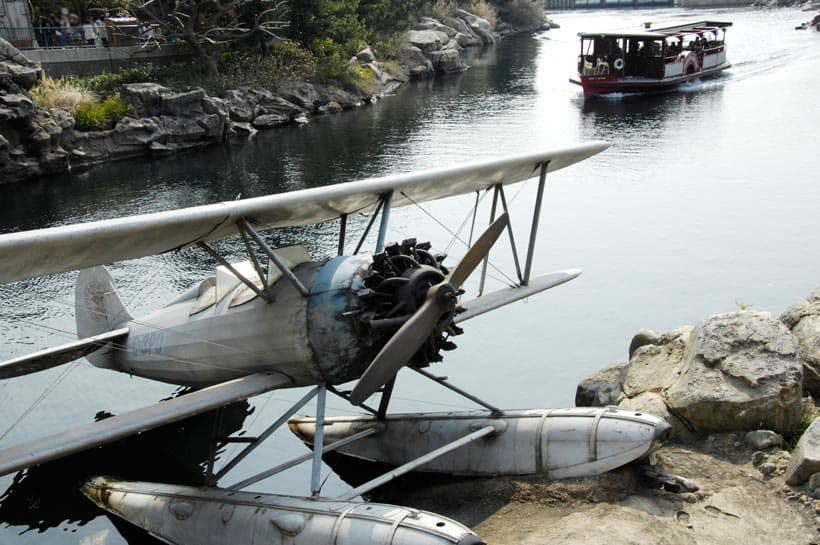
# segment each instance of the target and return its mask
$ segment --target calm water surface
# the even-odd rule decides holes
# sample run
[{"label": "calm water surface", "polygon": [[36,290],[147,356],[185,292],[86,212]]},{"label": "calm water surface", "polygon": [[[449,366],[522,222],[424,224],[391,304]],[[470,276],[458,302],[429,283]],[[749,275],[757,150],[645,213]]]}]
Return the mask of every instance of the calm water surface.
[{"label": "calm water surface", "polygon": [[[0,185],[0,232],[16,231],[274,193],[335,182],[600,139],[613,143],[609,151],[550,176],[534,269],[540,272],[577,266],[585,271],[579,279],[538,297],[467,323],[457,351],[434,369],[470,391],[506,408],[572,406],[577,381],[599,368],[624,359],[631,335],[641,326],[664,331],[745,305],[777,314],[820,284],[820,190],[816,182],[820,164],[815,141],[820,115],[815,94],[820,87],[820,35],[792,30],[810,15],[791,9],[676,10],[571,12],[554,14],[563,28],[535,35],[511,38],[471,59],[472,69],[461,75],[416,83],[368,108],[314,120],[308,125],[261,133],[251,139],[156,161],[129,161],[24,185]],[[723,77],[663,95],[586,99],[566,81],[575,63],[578,30],[634,29],[646,20],[658,25],[682,19],[715,19],[735,22],[727,36],[733,69]],[[167,435],[152,444],[114,449],[38,472],[0,479],[0,544],[138,543],[72,494],[78,477],[96,471],[130,475],[138,468],[138,478],[184,482],[203,455],[191,439],[188,462],[169,462]],[[119,413],[172,395],[173,387],[100,370],[83,363],[0,384],[0,447],[91,421],[101,411]],[[65,341],[74,335],[73,273],[0,286],[0,355],[3,359]],[[136,316],[154,309],[210,271],[214,263],[194,251],[117,264],[110,267],[128,307]],[[404,372],[399,379],[394,408],[406,410],[447,410],[471,405]],[[256,434],[303,393],[288,391],[262,396],[233,411],[232,427]],[[416,236],[446,248],[452,237],[423,211],[409,207],[394,211],[392,239]],[[226,485],[304,451],[285,431],[239,468]],[[277,234],[280,242],[305,239],[315,256],[334,251],[334,225]],[[256,489],[305,495],[309,487],[306,468],[297,468],[257,485]],[[462,200],[432,203],[427,212],[451,228],[457,228],[471,204]],[[516,231],[523,241],[534,183],[510,190]],[[323,491],[333,496],[346,486],[331,474]],[[510,265],[502,251],[492,255],[499,266]],[[331,400],[334,413],[348,412],[343,403]],[[456,245],[449,248],[455,257],[464,251]]]}]

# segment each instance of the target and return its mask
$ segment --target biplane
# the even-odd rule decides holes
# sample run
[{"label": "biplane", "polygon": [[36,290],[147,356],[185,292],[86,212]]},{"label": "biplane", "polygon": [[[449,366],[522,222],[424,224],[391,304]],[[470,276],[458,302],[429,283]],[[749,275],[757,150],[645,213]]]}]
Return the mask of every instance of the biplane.
[{"label": "biplane", "polygon": [[[538,474],[558,478],[599,474],[644,456],[669,434],[669,425],[654,416],[609,408],[501,410],[426,369],[456,347],[452,340],[467,320],[574,279],[581,271],[570,269],[534,276],[532,265],[547,174],[603,151],[608,144],[593,142],[560,149],[170,211],[0,235],[0,284],[78,269],[74,306],[79,340],[0,363],[0,379],[10,379],[85,358],[95,366],[168,383],[193,387],[194,391],[169,400],[0,450],[0,475],[12,473],[276,389],[310,386],[310,391],[217,471],[214,457],[207,466],[207,487],[197,488],[96,477],[85,483],[83,490],[100,507],[139,526],[167,543],[456,543],[464,545],[482,542],[469,528],[438,515],[395,506],[360,502],[357,498],[410,471],[476,476]],[[469,193],[491,195],[489,226],[451,267],[432,245],[412,239],[387,243],[391,209]],[[194,247],[218,261],[216,271],[160,309],[135,319],[124,306],[105,264]],[[397,375],[406,367],[476,403],[482,409],[452,413],[393,414],[388,411]],[[313,451],[231,485],[222,484],[230,471],[285,423]],[[389,464],[393,469],[333,499],[321,496],[321,462],[330,451],[357,460]],[[301,245],[275,248],[265,238],[266,231],[338,221],[338,255],[314,259]],[[538,178],[524,260],[519,259],[505,194],[506,186]],[[264,478],[311,459],[310,496],[299,497],[243,492]],[[490,250],[505,233],[509,239],[516,280],[513,286],[482,294]],[[326,394],[339,396],[364,412],[356,417],[325,417]],[[370,217],[352,255],[343,255],[348,236],[348,218],[359,213]],[[249,260],[231,264],[212,243],[238,236]],[[479,296],[465,300],[463,286],[474,271],[479,274]],[[316,414],[312,417],[294,416],[314,398]],[[365,252],[362,245],[375,233],[375,248]]]}]

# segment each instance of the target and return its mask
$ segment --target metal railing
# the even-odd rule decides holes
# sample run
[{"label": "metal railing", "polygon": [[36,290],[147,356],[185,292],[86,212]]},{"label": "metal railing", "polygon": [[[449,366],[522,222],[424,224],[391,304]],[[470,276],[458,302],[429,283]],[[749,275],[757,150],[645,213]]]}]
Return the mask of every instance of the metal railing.
[{"label": "metal railing", "polygon": [[151,25],[123,24],[114,25],[110,24],[100,25],[95,24],[89,29],[79,25],[69,27],[57,26],[7,27],[0,27],[0,37],[6,40],[19,49],[48,48],[83,48],[143,45],[157,43],[154,29]]}]

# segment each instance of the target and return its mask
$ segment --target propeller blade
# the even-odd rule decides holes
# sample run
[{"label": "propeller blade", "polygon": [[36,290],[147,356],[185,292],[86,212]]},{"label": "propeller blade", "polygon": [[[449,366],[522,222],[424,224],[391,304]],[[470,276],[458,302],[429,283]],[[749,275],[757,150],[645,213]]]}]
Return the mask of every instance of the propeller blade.
[{"label": "propeller blade", "polygon": [[[445,284],[439,284],[431,288],[425,301],[419,309],[412,315],[386,343],[365,371],[351,393],[350,400],[355,405],[360,404],[397,374],[434,331],[442,315],[449,310],[448,305],[443,305],[440,286],[449,287]],[[449,292],[454,297],[454,292],[449,288]]]},{"label": "propeller blade", "polygon": [[453,269],[445,280],[448,283],[454,288],[458,290],[466,279],[487,255],[494,244],[507,225],[508,221],[508,214],[504,213],[495,220],[476,241]]}]

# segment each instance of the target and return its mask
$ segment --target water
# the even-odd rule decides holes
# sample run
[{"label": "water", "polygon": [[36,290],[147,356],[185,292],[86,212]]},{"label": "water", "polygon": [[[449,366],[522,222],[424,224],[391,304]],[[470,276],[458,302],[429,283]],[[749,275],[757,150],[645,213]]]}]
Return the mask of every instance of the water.
[{"label": "water", "polygon": [[[252,139],[155,161],[135,160],[24,185],[0,185],[0,231],[7,232],[227,200],[433,166],[599,139],[613,143],[609,150],[581,164],[550,175],[534,268],[538,273],[571,266],[585,270],[581,278],[545,294],[467,323],[457,351],[434,369],[475,394],[507,408],[572,406],[577,381],[599,368],[624,359],[631,335],[641,327],[664,331],[746,305],[777,314],[820,284],[820,217],[816,212],[820,189],[815,182],[820,163],[813,139],[820,116],[816,100],[820,46],[817,34],[792,30],[810,15],[791,9],[662,10],[641,11],[586,11],[554,14],[562,28],[537,35],[511,38],[475,56],[467,73],[411,85],[373,106],[312,121],[309,125],[261,133]],[[635,28],[646,20],[658,25],[679,20],[731,20],[728,55],[734,66],[727,75],[667,94],[586,99],[567,81],[579,49],[575,32]],[[135,461],[117,450],[51,468],[51,473],[26,475],[0,502],[0,544],[134,543],[144,538],[126,537],[72,494],[75,479],[91,470],[182,482],[203,455],[200,451],[179,467],[159,447],[143,447]],[[0,443],[2,447],[93,420],[98,411],[119,413],[172,395],[173,387],[99,370],[84,363],[0,383]],[[73,273],[0,287],[0,355],[3,359],[68,340],[73,334]],[[117,264],[110,268],[130,310],[137,316],[157,307],[210,271],[213,262],[190,251]],[[393,406],[403,410],[440,410],[471,405],[405,372],[400,377]],[[391,239],[415,236],[444,248],[451,240],[447,233],[420,210],[410,207],[394,211]],[[224,483],[228,484],[305,450],[285,431]],[[243,425],[249,434],[258,433],[303,392],[286,390],[258,398]],[[257,490],[307,494],[307,470],[302,466],[259,484]],[[280,233],[279,241],[305,239],[314,254],[333,252],[333,227]],[[508,191],[519,241],[524,240],[534,183]],[[430,204],[429,213],[455,228],[471,204],[464,199]],[[330,496],[346,486],[331,474],[323,491]],[[333,413],[349,411],[341,401],[331,399]],[[499,250],[492,257],[502,267],[510,262]],[[0,491],[12,486],[12,477],[0,478]]]}]

